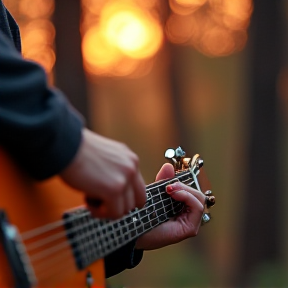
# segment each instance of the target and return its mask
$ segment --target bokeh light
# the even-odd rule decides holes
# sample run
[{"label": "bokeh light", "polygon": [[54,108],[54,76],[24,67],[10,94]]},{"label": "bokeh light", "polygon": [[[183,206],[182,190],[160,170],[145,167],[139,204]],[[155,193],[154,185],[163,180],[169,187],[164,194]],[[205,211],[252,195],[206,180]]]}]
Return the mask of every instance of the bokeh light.
[{"label": "bokeh light", "polygon": [[88,73],[95,75],[108,75],[121,76],[136,75],[140,70],[143,71],[143,64],[149,62],[149,68],[151,63],[147,59],[153,58],[159,50],[163,41],[163,31],[159,21],[150,12],[151,6],[147,5],[143,7],[132,1],[107,1],[104,3],[91,0],[83,0],[84,15],[81,30],[83,35],[82,48],[85,68]]},{"label": "bokeh light", "polygon": [[21,0],[17,1],[6,1],[5,3],[11,11],[18,22],[21,34],[22,42],[22,54],[24,58],[35,61],[43,66],[48,75],[49,79],[53,78],[52,72],[56,59],[54,48],[55,28],[51,20],[55,6],[54,0]]},{"label": "bokeh light", "polygon": [[201,7],[208,1],[206,0],[169,0],[169,4],[172,11],[177,14],[182,15],[188,15],[194,12]]},{"label": "bokeh light", "polygon": [[[191,46],[206,55],[213,57],[226,56],[242,50],[247,40],[247,30],[253,8],[252,0],[169,0],[170,13],[166,16],[163,3],[156,0],[81,0],[83,11],[80,28],[82,36],[82,45],[83,59],[85,70],[91,75],[120,76],[138,77],[150,71],[156,56],[163,44],[165,38],[172,43]],[[6,2],[16,17],[20,27],[22,39],[23,56],[40,63],[51,76],[56,58],[54,51],[55,30],[51,20],[54,10],[55,0],[15,0]]]},{"label": "bokeh light", "polygon": [[30,18],[47,18],[51,16],[54,10],[54,0],[32,0],[34,1],[26,0],[20,0],[19,3],[19,11],[21,14],[26,16]]},{"label": "bokeh light", "polygon": [[246,43],[247,39],[247,31],[253,7],[251,0],[175,0],[170,0],[169,3],[173,13],[169,17],[166,23],[165,31],[169,40],[174,43],[179,44],[191,45],[202,53],[212,57],[226,56],[242,50]]}]

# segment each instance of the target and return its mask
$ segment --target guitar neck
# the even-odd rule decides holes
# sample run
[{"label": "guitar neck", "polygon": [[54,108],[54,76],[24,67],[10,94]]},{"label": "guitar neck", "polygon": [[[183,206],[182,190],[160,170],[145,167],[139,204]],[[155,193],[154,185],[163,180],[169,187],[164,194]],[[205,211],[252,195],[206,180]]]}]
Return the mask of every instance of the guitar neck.
[{"label": "guitar neck", "polygon": [[78,269],[83,269],[98,259],[102,258],[121,247],[143,234],[180,213],[184,207],[183,203],[178,202],[171,198],[166,192],[166,185],[179,181],[191,186],[195,183],[189,170],[184,170],[171,179],[167,180],[163,180],[146,186],[147,201],[144,207],[140,209],[136,209],[120,219],[115,221],[103,220],[92,218],[89,211],[85,208],[81,208],[65,213],[64,217],[67,236],[70,242],[76,261]]}]

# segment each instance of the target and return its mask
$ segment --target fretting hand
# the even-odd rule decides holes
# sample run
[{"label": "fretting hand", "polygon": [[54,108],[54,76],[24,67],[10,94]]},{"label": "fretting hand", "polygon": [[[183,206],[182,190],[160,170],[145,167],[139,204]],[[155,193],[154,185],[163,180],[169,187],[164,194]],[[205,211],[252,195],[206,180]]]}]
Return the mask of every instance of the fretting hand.
[{"label": "fretting hand", "polygon": [[[177,216],[162,224],[138,238],[136,245],[136,249],[151,250],[160,248],[168,245],[177,243],[183,240],[197,235],[201,224],[202,215],[204,210],[204,206],[205,198],[204,194],[180,182],[175,183],[167,186],[166,191],[171,197],[177,201],[184,202],[185,204],[184,210]],[[156,177],[156,181],[169,178],[173,178],[175,175],[173,165],[166,163],[161,168]]]}]

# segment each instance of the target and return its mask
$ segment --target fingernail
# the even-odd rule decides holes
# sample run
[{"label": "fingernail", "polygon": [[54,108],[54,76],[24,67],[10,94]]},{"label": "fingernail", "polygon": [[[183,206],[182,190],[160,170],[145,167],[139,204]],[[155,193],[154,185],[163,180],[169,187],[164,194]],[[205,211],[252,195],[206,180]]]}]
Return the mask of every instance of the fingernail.
[{"label": "fingernail", "polygon": [[174,189],[174,185],[172,184],[170,184],[166,186],[166,191],[169,195],[170,194],[172,193]]}]

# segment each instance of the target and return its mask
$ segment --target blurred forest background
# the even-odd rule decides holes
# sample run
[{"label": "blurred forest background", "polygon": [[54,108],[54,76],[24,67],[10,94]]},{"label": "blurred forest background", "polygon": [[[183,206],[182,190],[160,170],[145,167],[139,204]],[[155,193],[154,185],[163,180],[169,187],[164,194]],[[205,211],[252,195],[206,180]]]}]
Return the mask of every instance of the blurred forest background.
[{"label": "blurred forest background", "polygon": [[201,229],[198,237],[155,251],[145,252],[144,258],[138,267],[108,279],[109,287],[288,287],[288,230],[287,226],[288,156],[287,112],[288,104],[287,32],[288,20],[288,2],[283,0],[81,0],[3,0],[19,23],[23,41],[23,57],[40,62],[46,69],[50,82],[64,91],[72,103],[85,117],[90,128],[103,135],[127,143],[140,157],[141,169],[147,184],[151,183],[160,167],[165,162],[164,150],[181,145],[189,156],[199,153],[204,160],[205,169],[212,184],[217,204],[212,210],[213,221]]}]

